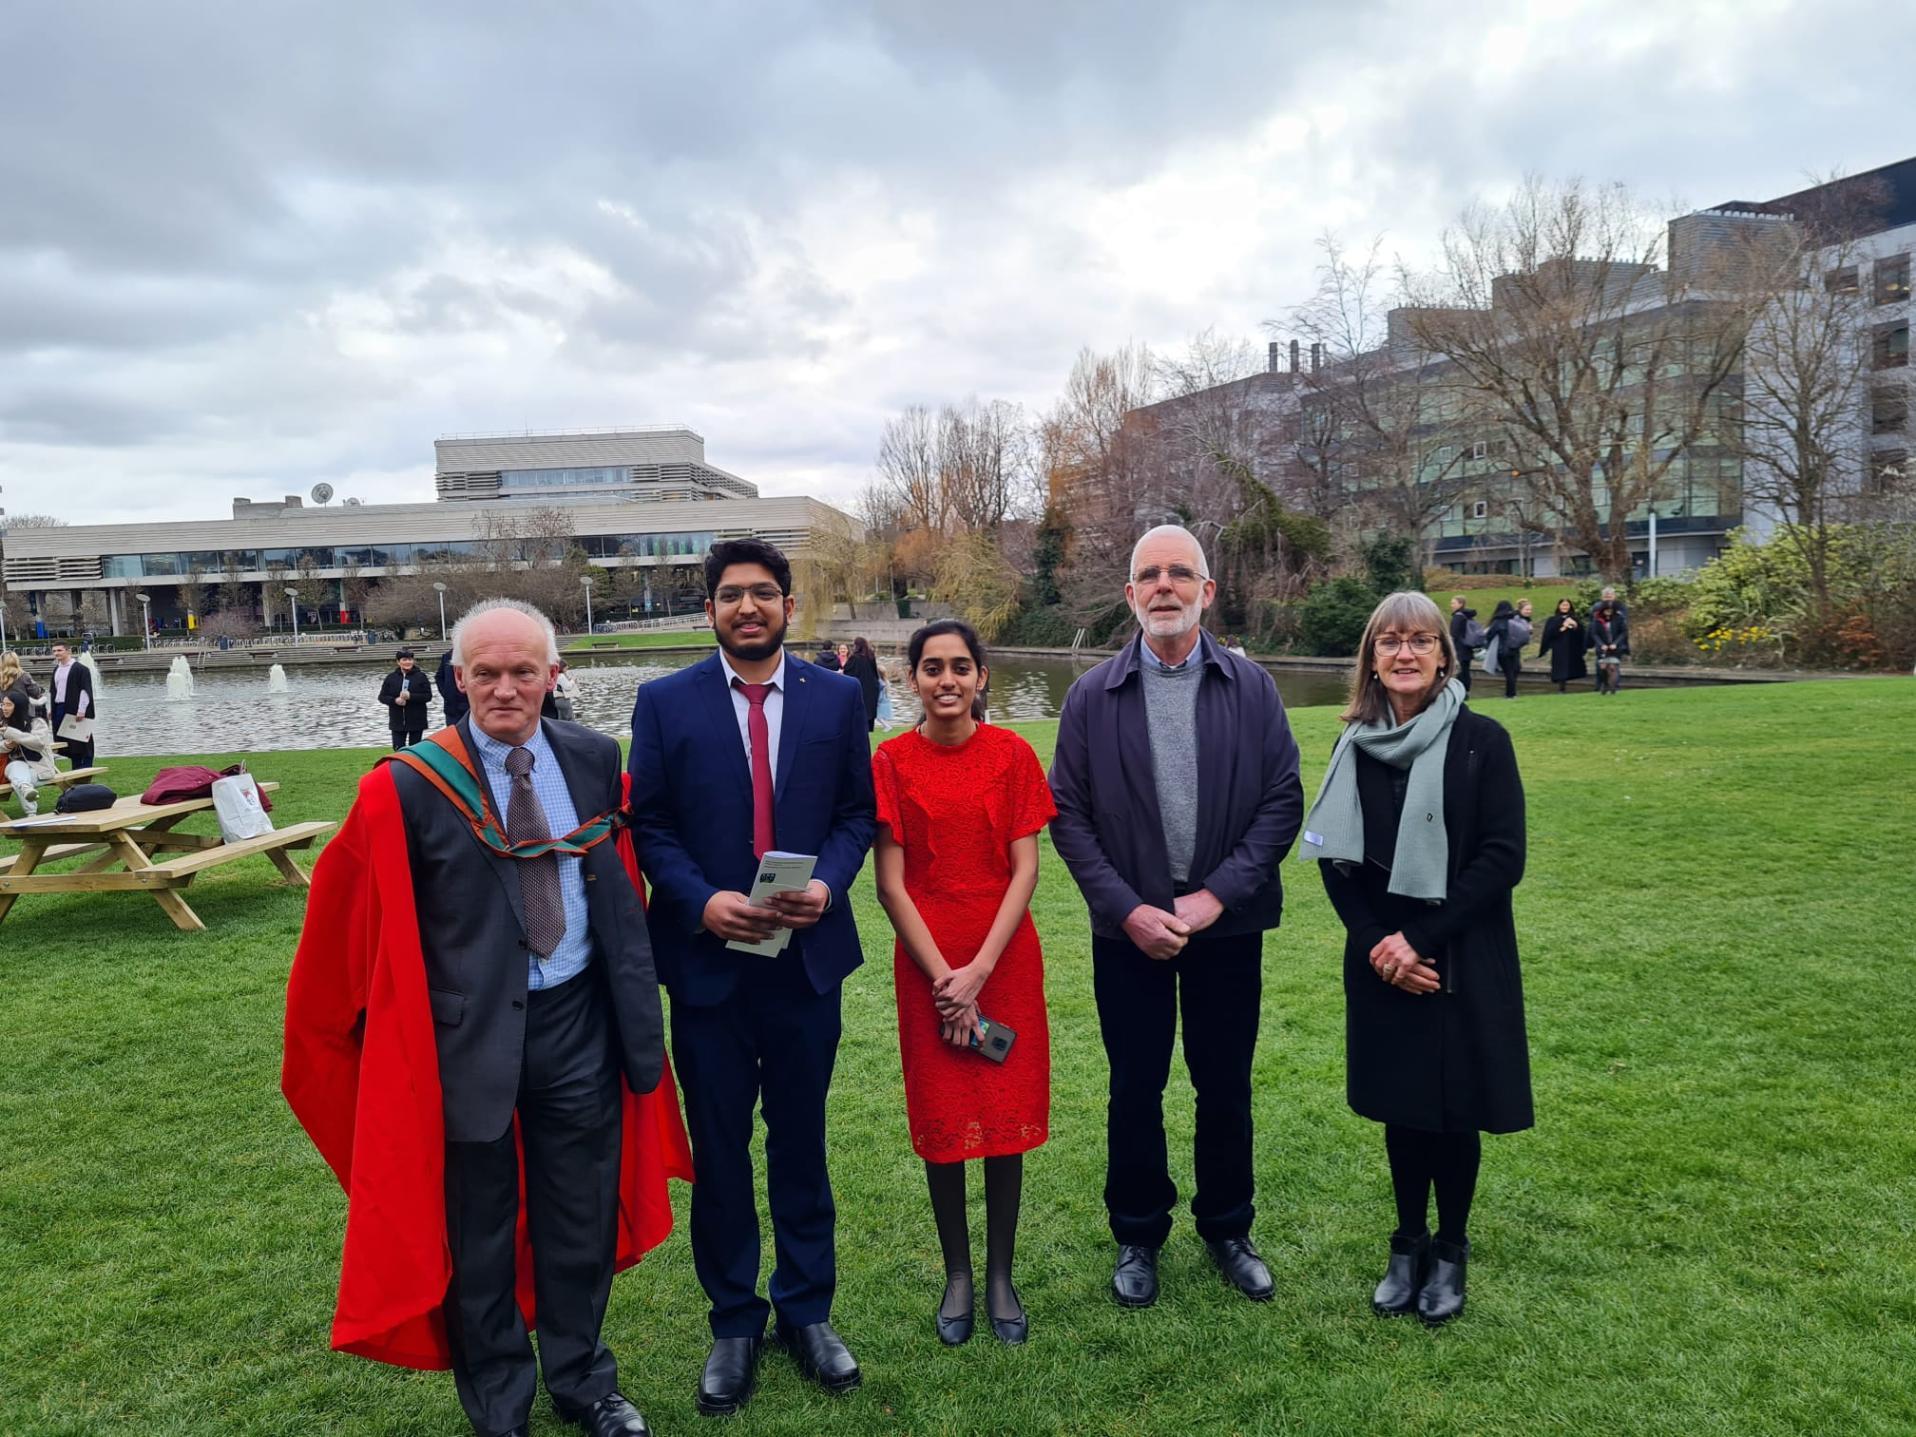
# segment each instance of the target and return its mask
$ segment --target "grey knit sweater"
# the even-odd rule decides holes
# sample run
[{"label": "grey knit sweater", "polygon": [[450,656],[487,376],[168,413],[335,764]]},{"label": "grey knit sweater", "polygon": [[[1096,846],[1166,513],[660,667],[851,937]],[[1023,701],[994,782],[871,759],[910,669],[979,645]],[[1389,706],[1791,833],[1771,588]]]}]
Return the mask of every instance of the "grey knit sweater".
[{"label": "grey knit sweater", "polygon": [[1173,883],[1188,883],[1195,850],[1198,795],[1197,701],[1205,669],[1198,648],[1178,670],[1166,670],[1143,655],[1140,664],[1157,795]]}]

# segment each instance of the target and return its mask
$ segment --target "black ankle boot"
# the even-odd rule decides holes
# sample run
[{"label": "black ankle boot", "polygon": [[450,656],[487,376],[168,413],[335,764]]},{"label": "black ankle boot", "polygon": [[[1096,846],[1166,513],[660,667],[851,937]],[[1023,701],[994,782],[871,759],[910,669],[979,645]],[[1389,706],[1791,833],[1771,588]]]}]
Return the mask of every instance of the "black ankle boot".
[{"label": "black ankle boot", "polygon": [[1416,1304],[1426,1273],[1429,1257],[1430,1233],[1426,1230],[1412,1236],[1393,1234],[1390,1240],[1390,1258],[1385,1275],[1375,1289],[1372,1301],[1373,1309],[1379,1316],[1397,1316],[1410,1312]]},{"label": "black ankle boot", "polygon": [[1416,1298],[1417,1314],[1426,1325],[1435,1326],[1456,1318],[1465,1306],[1466,1271],[1469,1248],[1468,1240],[1458,1245],[1439,1240],[1432,1243],[1430,1270]]}]

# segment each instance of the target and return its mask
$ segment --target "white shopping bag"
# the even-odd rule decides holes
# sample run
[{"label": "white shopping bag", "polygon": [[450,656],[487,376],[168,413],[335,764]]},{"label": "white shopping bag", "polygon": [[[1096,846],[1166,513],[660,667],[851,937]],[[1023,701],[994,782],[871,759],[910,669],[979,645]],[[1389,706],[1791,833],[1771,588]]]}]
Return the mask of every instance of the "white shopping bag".
[{"label": "white shopping bag", "polygon": [[272,822],[262,807],[257,783],[249,773],[220,777],[211,785],[211,794],[223,842],[232,843],[274,831]]}]

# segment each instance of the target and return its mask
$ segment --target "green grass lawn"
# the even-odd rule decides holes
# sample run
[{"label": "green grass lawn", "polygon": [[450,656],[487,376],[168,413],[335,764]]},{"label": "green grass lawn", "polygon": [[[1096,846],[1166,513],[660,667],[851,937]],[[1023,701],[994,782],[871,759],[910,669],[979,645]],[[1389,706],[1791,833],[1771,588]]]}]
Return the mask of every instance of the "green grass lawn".
[{"label": "green grass lawn", "polygon": [[1480,621],[1487,625],[1499,601],[1508,600],[1514,605],[1527,597],[1534,606],[1539,626],[1543,617],[1554,611],[1557,602],[1564,597],[1577,598],[1579,585],[1544,581],[1526,587],[1519,581],[1506,586],[1476,589],[1457,589],[1434,583],[1427,585],[1428,592],[1438,603],[1441,610],[1448,616],[1450,599],[1456,593],[1464,594],[1468,606],[1477,610]]},{"label": "green grass lawn", "polygon": [[[1486,1141],[1467,1315],[1438,1333],[1367,1311],[1393,1217],[1379,1131],[1343,1105],[1339,935],[1313,870],[1293,864],[1286,926],[1270,938],[1257,1082],[1258,1238],[1279,1282],[1275,1302],[1253,1307],[1222,1287],[1180,1210],[1156,1310],[1121,1312],[1106,1297],[1111,1249],[1101,1210],[1104,1081],[1081,900],[1048,848],[1035,913],[1047,949],[1056,1065],[1052,1143],[1029,1157],[1019,1279],[1034,1325],[1030,1347],[941,1349],[931,1328],[940,1266],[921,1173],[905,1135],[885,926],[865,877],[857,900],[870,963],[850,980],[831,1124],[842,1274],[835,1320],[865,1365],[866,1385],[844,1401],[825,1399],[774,1353],[737,1433],[1296,1433],[1907,1434],[1916,1430],[1916,945],[1915,688],[1905,679],[1485,703],[1514,734],[1530,800],[1530,872],[1517,894],[1537,1092],[1537,1129]],[[210,874],[188,894],[210,931],[179,934],[144,894],[23,898],[2,931],[0,1072],[0,1433],[439,1434],[464,1430],[449,1376],[391,1370],[327,1351],[344,1201],[277,1095],[282,990],[303,907],[262,859]],[[691,1401],[707,1338],[684,1227],[616,1287],[608,1326],[626,1388],[663,1434],[702,1430]],[[258,775],[279,780],[282,821],[341,815],[372,751],[249,755]],[[1175,1173],[1188,1196],[1191,1102],[1181,1073],[1167,1098]],[[1312,792],[1333,735],[1331,709],[1294,714]],[[116,787],[135,791],[160,760],[108,760]],[[566,1432],[542,1400],[534,1431]]]},{"label": "green grass lawn", "polygon": [[568,655],[578,655],[617,649],[640,649],[710,647],[715,642],[712,630],[705,628],[686,630],[646,631],[573,637],[562,651]]}]

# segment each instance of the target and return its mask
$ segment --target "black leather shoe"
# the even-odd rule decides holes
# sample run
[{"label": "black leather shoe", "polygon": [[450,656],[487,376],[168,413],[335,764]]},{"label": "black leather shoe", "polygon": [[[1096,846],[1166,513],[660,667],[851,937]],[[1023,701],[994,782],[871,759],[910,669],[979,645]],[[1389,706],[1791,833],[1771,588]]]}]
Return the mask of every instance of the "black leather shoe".
[{"label": "black leather shoe", "polygon": [[1120,1244],[1112,1282],[1113,1294],[1119,1305],[1129,1308],[1144,1308],[1154,1304],[1158,1297],[1158,1247],[1130,1244]]},{"label": "black leather shoe", "polygon": [[565,1419],[582,1427],[593,1437],[648,1437],[649,1429],[643,1417],[627,1398],[615,1390],[585,1409],[561,1409],[561,1414]]},{"label": "black leather shoe", "polygon": [[1260,1302],[1270,1300],[1274,1294],[1274,1283],[1268,1268],[1247,1238],[1230,1238],[1206,1244],[1212,1257],[1226,1281],[1249,1299]]},{"label": "black leather shoe", "polygon": [[862,1374],[856,1361],[843,1341],[827,1321],[793,1328],[781,1321],[775,1328],[776,1341],[790,1352],[802,1372],[834,1396],[848,1392],[861,1384]]},{"label": "black leather shoe", "polygon": [[[935,1314],[938,1336],[943,1344],[949,1346],[959,1346],[969,1341],[974,1331],[974,1319],[975,1293],[973,1303],[968,1305],[963,1313],[954,1317],[946,1316],[944,1310],[945,1303],[943,1297]],[[946,1295],[950,1293],[951,1282],[948,1278]]]},{"label": "black leather shoe", "polygon": [[1029,1315],[1014,1287],[1013,1296],[1020,1310],[1015,1318],[1003,1319],[993,1316],[989,1318],[995,1336],[1003,1343],[1010,1346],[1024,1345],[1029,1340]]},{"label": "black leather shoe", "polygon": [[755,1387],[757,1367],[763,1340],[757,1337],[715,1338],[703,1372],[697,1396],[697,1409],[702,1415],[724,1416],[736,1414],[749,1399]]},{"label": "black leather shoe", "polygon": [[1390,1240],[1390,1257],[1385,1275],[1374,1291],[1372,1302],[1374,1312],[1381,1316],[1407,1315],[1414,1308],[1426,1274],[1429,1254],[1430,1236],[1427,1230],[1410,1237],[1395,1233]]},{"label": "black leather shoe", "polygon": [[1416,1297],[1416,1311],[1425,1325],[1436,1326],[1460,1316],[1465,1304],[1466,1271],[1469,1245],[1467,1240],[1461,1246],[1438,1240],[1432,1243],[1430,1269]]}]

